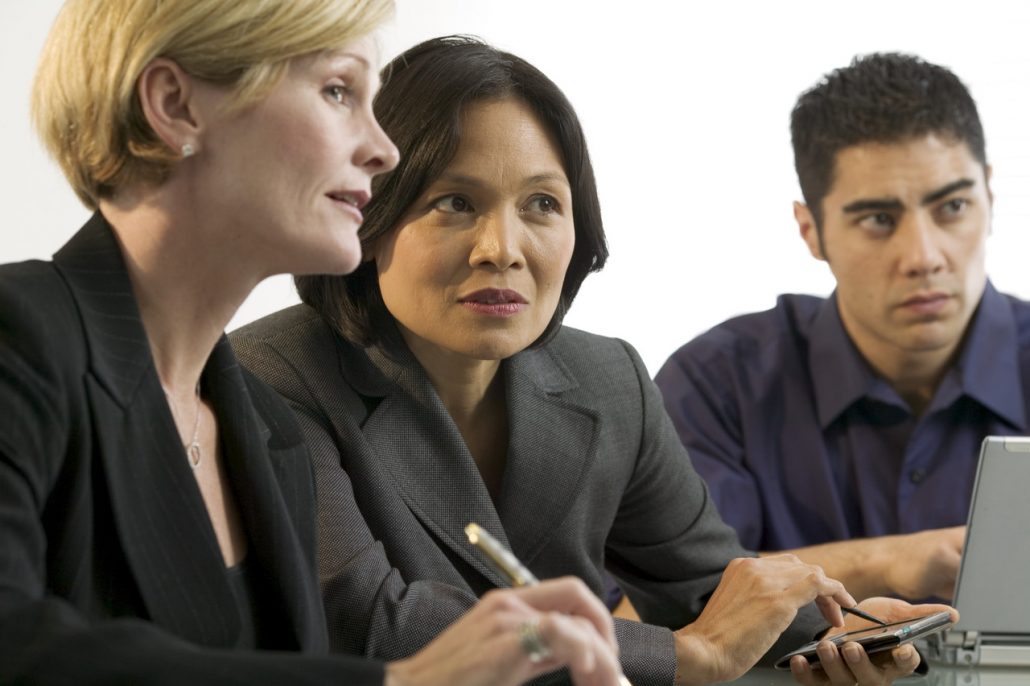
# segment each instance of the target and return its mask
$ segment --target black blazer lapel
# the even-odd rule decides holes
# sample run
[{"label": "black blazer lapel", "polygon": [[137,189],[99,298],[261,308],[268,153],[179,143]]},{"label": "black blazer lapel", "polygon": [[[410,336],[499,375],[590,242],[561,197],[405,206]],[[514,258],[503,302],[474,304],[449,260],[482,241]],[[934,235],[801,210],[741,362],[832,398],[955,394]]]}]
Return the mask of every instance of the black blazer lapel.
[{"label": "black blazer lapel", "polygon": [[510,430],[508,458],[498,505],[501,520],[517,556],[531,568],[531,563],[562,523],[582,484],[585,471],[590,467],[598,448],[596,444],[598,420],[594,410],[566,401],[560,393],[576,387],[576,380],[545,350],[532,350],[518,354],[505,363],[506,385]]},{"label": "black blazer lapel", "polygon": [[110,496],[117,534],[149,614],[156,623],[186,639],[204,645],[231,645],[239,631],[238,617],[209,518],[184,453],[153,364],[148,343],[117,241],[107,223],[98,213],[55,256],[54,262],[68,283],[81,313],[90,357],[91,374],[85,382],[95,414],[94,421],[100,466]]},{"label": "black blazer lapel", "polygon": [[[273,579],[280,598],[280,611],[291,622],[295,644],[275,647],[288,649],[327,650],[327,642],[320,593],[315,583],[314,540],[300,541],[296,527],[312,530],[315,516],[310,461],[300,433],[289,410],[276,399],[275,405],[248,392],[245,379],[227,340],[223,337],[213,352],[209,364],[209,392],[218,415],[227,468],[231,477],[242,519],[248,534],[248,557],[257,563],[268,579]],[[263,417],[278,419],[273,433]],[[260,413],[254,403],[263,405]]]},{"label": "black blazer lapel", "polygon": [[[397,491],[410,509],[436,537],[497,586],[508,586],[508,582],[485,563],[479,553],[468,543],[463,530],[468,523],[476,522],[508,546],[508,538],[493,503],[464,441],[420,365],[406,350],[401,354],[403,359],[393,360],[376,348],[360,351],[342,345],[341,369],[359,392],[385,395],[360,425],[365,442],[391,479]],[[370,376],[368,367],[373,366],[382,374]],[[364,373],[355,374],[354,367],[364,367]]]}]

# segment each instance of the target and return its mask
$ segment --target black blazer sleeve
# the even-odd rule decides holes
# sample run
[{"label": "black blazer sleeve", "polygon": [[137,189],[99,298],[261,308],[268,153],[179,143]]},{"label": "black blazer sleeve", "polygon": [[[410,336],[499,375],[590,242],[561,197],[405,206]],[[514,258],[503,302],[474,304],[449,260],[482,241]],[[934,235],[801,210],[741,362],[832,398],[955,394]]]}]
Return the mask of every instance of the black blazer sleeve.
[{"label": "black blazer sleeve", "polygon": [[[82,549],[103,542],[113,533],[96,527],[96,517],[82,516],[71,527],[57,526],[69,511],[101,512],[88,501],[103,499],[95,464],[82,457],[92,449],[92,410],[86,401],[87,352],[82,332],[81,315],[65,284],[48,262],[0,266],[0,479],[0,683],[65,684],[340,684],[380,684],[384,675],[382,664],[355,658],[278,653],[237,652],[202,648],[181,640],[136,614],[131,598],[113,606],[98,602],[72,603],[50,587],[52,572],[73,560],[93,559]],[[73,593],[77,584],[95,583],[103,591],[87,597],[103,599],[105,579],[93,579],[94,564],[62,571]]]}]

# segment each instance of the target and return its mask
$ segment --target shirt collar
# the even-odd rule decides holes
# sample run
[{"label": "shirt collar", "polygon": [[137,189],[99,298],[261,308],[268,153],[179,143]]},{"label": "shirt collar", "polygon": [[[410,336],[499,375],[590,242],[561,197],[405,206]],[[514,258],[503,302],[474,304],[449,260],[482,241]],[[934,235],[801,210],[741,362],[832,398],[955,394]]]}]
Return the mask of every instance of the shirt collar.
[{"label": "shirt collar", "polygon": [[[1016,323],[1009,303],[988,281],[956,363],[948,376],[961,385],[959,393],[970,397],[1021,431],[1027,430],[1018,354]],[[813,383],[819,420],[823,430],[857,400],[865,396],[885,402],[900,403],[900,399],[886,383],[878,377],[861,355],[844,329],[834,292],[822,305],[812,322],[809,338],[809,367]],[[937,395],[945,389],[943,381]],[[937,409],[937,397],[931,409]]]},{"label": "shirt collar", "polygon": [[814,318],[809,333],[809,368],[814,388],[818,416],[822,430],[826,429],[839,415],[856,401],[874,390],[879,379],[862,357],[847,334],[841,322],[835,292],[822,303]]},{"label": "shirt collar", "polygon": [[1011,306],[1006,297],[995,290],[992,284],[988,281],[955,366],[959,376],[963,392],[1021,431],[1026,430],[1026,418],[1020,366],[1016,322]]}]

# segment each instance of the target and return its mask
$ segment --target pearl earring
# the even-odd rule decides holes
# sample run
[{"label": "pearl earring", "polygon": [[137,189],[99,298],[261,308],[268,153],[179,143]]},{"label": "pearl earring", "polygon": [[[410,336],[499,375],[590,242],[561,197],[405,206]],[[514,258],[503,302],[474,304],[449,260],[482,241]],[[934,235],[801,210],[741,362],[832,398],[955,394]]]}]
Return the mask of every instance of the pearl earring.
[{"label": "pearl earring", "polygon": [[193,145],[189,143],[186,143],[181,146],[181,157],[186,158],[191,157],[195,152]]}]

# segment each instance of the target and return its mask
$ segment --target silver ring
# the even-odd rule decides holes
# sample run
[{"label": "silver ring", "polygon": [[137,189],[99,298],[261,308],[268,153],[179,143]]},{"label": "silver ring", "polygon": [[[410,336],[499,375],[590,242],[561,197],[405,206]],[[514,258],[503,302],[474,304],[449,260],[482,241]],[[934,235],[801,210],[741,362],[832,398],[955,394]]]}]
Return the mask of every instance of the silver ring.
[{"label": "silver ring", "polygon": [[548,659],[552,656],[552,652],[540,632],[539,627],[539,622],[535,619],[526,621],[519,625],[518,632],[521,646],[531,663],[538,663]]}]

